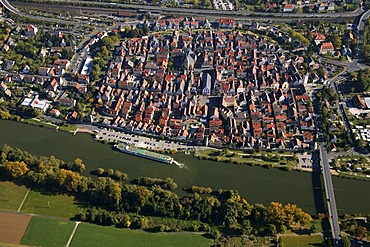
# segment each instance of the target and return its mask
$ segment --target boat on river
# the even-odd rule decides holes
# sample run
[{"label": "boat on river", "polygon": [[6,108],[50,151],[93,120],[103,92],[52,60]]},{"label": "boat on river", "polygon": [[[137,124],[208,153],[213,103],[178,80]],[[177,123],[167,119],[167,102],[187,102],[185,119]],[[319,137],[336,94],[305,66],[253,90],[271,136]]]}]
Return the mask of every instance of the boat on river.
[{"label": "boat on river", "polygon": [[114,145],[115,148],[124,153],[130,154],[136,156],[148,159],[167,164],[172,164],[174,160],[172,157],[154,152],[139,148],[133,145],[122,143]]}]

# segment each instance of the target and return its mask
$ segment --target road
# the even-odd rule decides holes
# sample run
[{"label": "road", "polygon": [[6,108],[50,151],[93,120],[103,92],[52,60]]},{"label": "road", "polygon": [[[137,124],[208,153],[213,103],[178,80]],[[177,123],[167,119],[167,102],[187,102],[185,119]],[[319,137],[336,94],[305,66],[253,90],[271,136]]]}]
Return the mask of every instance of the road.
[{"label": "road", "polygon": [[357,28],[358,34],[357,56],[359,56],[361,51],[362,51],[363,42],[363,38],[365,23],[368,18],[369,18],[370,14],[370,10],[369,10],[362,14],[362,15],[359,20]]},{"label": "road", "polygon": [[[135,4],[114,3],[104,2],[86,1],[70,0],[66,1],[54,0],[48,0],[47,2],[67,5],[72,3],[83,6],[87,4],[94,6],[99,6],[105,8],[119,8],[123,9],[153,12],[159,12],[165,14],[178,14],[185,15],[183,14],[192,15],[213,16],[239,18],[244,18],[248,17],[249,20],[258,19],[264,17],[270,20],[295,20],[308,18],[313,19],[331,19],[336,18],[340,19],[349,18],[354,18],[360,15],[365,11],[361,8],[359,8],[352,12],[334,13],[278,13],[256,12],[251,12],[242,10],[234,11],[200,9],[182,8],[175,8],[162,6]],[[11,6],[7,0],[0,0],[8,10],[17,14],[21,14],[21,12],[15,8]]]},{"label": "road", "polygon": [[320,142],[319,147],[320,153],[320,157],[322,168],[323,175],[324,179],[324,183],[328,207],[328,211],[329,215],[328,216],[332,231],[332,235],[334,242],[334,246],[340,246],[340,238],[341,240],[340,233],[339,220],[337,210],[333,185],[327,156],[327,152],[324,146],[324,142]]}]

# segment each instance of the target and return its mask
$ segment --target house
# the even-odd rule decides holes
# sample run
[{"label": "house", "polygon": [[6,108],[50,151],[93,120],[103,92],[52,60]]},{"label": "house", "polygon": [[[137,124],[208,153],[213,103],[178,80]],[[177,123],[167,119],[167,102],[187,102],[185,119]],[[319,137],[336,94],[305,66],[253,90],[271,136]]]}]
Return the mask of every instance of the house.
[{"label": "house", "polygon": [[222,28],[226,28],[230,29],[234,28],[235,22],[235,20],[231,18],[220,18],[219,21],[219,27]]},{"label": "house", "polygon": [[27,74],[30,72],[30,66],[26,65],[25,65],[22,71],[22,73]]},{"label": "house", "polygon": [[4,44],[2,48],[3,53],[4,52],[6,52],[10,49],[9,45],[5,44]]},{"label": "house", "polygon": [[321,11],[325,11],[327,6],[327,4],[323,2],[319,5],[318,10]]},{"label": "house", "polygon": [[333,44],[331,43],[333,42],[325,42],[321,44],[319,53],[321,54],[325,54],[334,52],[334,48],[335,49]]},{"label": "house", "polygon": [[9,60],[7,61],[6,61],[4,65],[3,70],[10,71],[12,70],[15,64],[15,61],[13,60]]},{"label": "house", "polygon": [[50,70],[50,68],[48,67],[40,67],[38,71],[39,76],[40,75],[47,76],[49,74]]},{"label": "house", "polygon": [[1,82],[0,85],[1,90],[5,92],[5,94],[9,97],[11,97],[11,92],[7,87],[7,85],[3,82]]},{"label": "house", "polygon": [[55,78],[53,78],[47,86],[46,89],[49,90],[56,92],[58,87],[58,80]]},{"label": "house", "polygon": [[74,99],[67,98],[63,98],[59,100],[59,104],[63,106],[72,107],[74,107],[76,104],[76,100]]},{"label": "house", "polygon": [[70,61],[66,59],[58,59],[54,61],[54,67],[60,68],[65,70],[66,69],[69,67],[70,63]]},{"label": "house", "polygon": [[88,84],[89,82],[89,75],[83,74],[85,75],[79,75],[78,78],[78,83]]},{"label": "house", "polygon": [[363,98],[359,95],[355,95],[352,99],[353,105],[358,108],[362,109],[366,109],[366,104]]},{"label": "house", "polygon": [[36,36],[37,32],[38,32],[38,28],[35,26],[30,24],[28,25],[27,25],[24,31],[24,34],[28,37],[32,37]]},{"label": "house", "polygon": [[283,12],[292,12],[294,10],[295,6],[294,4],[285,4],[283,8]]},{"label": "house", "polygon": [[50,110],[49,113],[51,116],[58,117],[60,115],[60,111],[56,109],[54,109],[54,108]]},{"label": "house", "polygon": [[24,77],[23,75],[17,73],[12,76],[12,80],[16,82],[22,82]]},{"label": "house", "polygon": [[326,40],[326,36],[322,34],[316,33],[317,34],[313,36],[315,37],[313,38],[316,45],[318,45]]},{"label": "house", "polygon": [[335,10],[335,6],[336,6],[334,2],[330,2],[328,5],[328,11],[334,11]]}]

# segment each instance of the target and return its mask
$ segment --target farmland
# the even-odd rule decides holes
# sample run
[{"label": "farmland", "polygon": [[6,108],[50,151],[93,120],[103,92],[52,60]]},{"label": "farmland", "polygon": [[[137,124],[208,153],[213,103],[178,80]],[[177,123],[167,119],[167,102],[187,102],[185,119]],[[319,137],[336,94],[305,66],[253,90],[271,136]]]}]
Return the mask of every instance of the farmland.
[{"label": "farmland", "polygon": [[78,227],[71,244],[72,247],[77,246],[101,246],[103,242],[105,246],[111,246],[147,247],[178,246],[195,246],[199,247],[204,246],[209,246],[210,241],[200,235],[191,233],[147,233],[147,232],[125,229],[120,229],[112,227],[106,227],[83,223]]},{"label": "farmland", "polygon": [[34,216],[31,220],[27,229],[22,239],[22,244],[33,246],[65,246],[74,227],[74,223],[70,221],[53,219],[42,217]]},{"label": "farmland", "polygon": [[11,213],[4,213],[0,212],[0,243],[4,242],[6,243],[19,244],[21,240],[23,235],[26,230],[32,216],[28,215],[24,215]]}]

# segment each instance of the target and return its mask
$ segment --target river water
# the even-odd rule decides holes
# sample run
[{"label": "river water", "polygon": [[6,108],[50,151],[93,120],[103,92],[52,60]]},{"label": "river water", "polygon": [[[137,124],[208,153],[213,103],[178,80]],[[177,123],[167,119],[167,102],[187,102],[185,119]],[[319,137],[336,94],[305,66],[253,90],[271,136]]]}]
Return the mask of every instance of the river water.
[{"label": "river water", "polygon": [[[181,195],[185,193],[180,189],[191,185],[208,186],[214,189],[235,189],[251,203],[258,203],[267,204],[272,201],[278,201],[284,203],[295,203],[311,214],[316,214],[315,200],[317,203],[317,195],[314,191],[320,190],[311,173],[282,171],[277,169],[270,169],[210,161],[199,160],[190,155],[184,155],[176,154],[172,156],[177,161],[185,166],[181,168],[175,165],[168,165],[129,155],[113,150],[111,146],[97,142],[88,134],[80,134],[74,135],[64,132],[55,132],[49,129],[8,121],[0,120],[0,145],[5,144],[23,149],[37,155],[52,155],[65,161],[71,161],[78,157],[83,160],[87,168],[86,175],[90,171],[101,167],[105,169],[118,169],[128,174],[130,178],[136,178],[140,176],[147,176],[164,178],[169,177],[173,178],[180,188],[176,192]],[[333,179],[339,214],[350,213],[370,213],[370,182],[346,179],[335,177]]]}]

